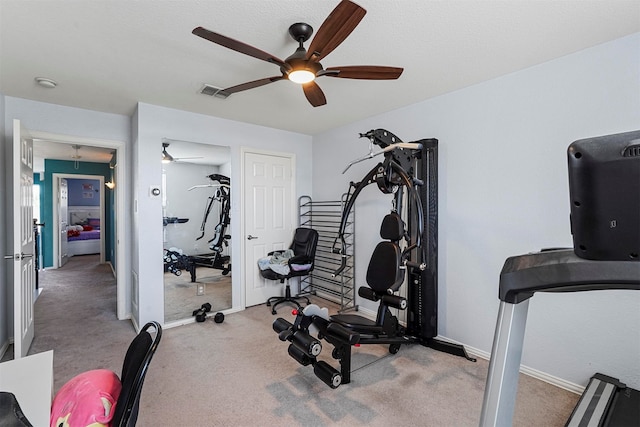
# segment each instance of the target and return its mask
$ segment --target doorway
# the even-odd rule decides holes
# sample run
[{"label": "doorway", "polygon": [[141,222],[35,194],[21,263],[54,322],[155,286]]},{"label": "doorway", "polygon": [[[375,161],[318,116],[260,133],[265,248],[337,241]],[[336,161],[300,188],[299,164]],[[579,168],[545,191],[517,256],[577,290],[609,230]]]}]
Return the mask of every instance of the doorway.
[{"label": "doorway", "polygon": [[105,217],[105,198],[107,189],[104,183],[104,176],[96,175],[53,173],[52,208],[53,217],[52,226],[54,268],[62,267],[69,258],[75,256],[99,254],[99,263],[103,264],[107,261],[106,252],[106,245],[107,237],[111,231]]},{"label": "doorway", "polygon": [[[131,316],[130,307],[131,281],[126,273],[129,262],[131,248],[127,243],[126,235],[128,226],[122,219],[126,218],[127,201],[127,179],[126,174],[128,158],[125,142],[119,141],[77,137],[68,135],[54,134],[47,132],[31,132],[34,142],[44,146],[55,145],[71,149],[77,146],[90,148],[95,147],[111,153],[114,161],[108,165],[112,171],[109,190],[105,189],[105,180],[101,181],[101,189],[112,192],[113,204],[113,252],[111,256],[113,273],[116,279],[117,296],[116,313],[118,319],[125,319]],[[79,161],[84,159],[74,159]]]},{"label": "doorway", "polygon": [[243,217],[244,232],[242,241],[244,246],[245,307],[265,303],[268,297],[283,294],[283,285],[277,281],[266,280],[260,276],[257,261],[271,251],[289,248],[297,221],[294,201],[295,189],[295,155],[287,153],[277,153],[243,149],[242,156],[243,185],[242,186],[245,211]]}]

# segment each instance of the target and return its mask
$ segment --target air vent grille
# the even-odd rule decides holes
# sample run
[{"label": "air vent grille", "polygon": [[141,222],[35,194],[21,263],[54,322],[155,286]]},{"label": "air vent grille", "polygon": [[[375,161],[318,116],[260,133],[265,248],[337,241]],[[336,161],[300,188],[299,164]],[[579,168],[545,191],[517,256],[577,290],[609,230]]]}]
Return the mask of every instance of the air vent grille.
[{"label": "air vent grille", "polygon": [[640,144],[635,144],[637,145],[633,145],[626,147],[623,153],[623,157],[640,157]]},{"label": "air vent grille", "polygon": [[222,89],[208,84],[204,84],[204,85],[200,91],[200,93],[206,95],[210,96],[214,96],[218,98],[225,99],[230,95],[222,90],[224,89]]}]

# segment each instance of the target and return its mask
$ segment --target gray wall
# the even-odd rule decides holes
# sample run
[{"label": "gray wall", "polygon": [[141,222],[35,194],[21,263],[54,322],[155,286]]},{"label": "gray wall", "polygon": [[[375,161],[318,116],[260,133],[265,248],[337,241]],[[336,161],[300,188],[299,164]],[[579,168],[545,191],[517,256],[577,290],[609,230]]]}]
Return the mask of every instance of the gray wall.
[{"label": "gray wall", "polygon": [[[314,137],[314,199],[336,198],[347,189],[349,180],[359,181],[374,164],[373,160],[356,165],[344,175],[340,173],[349,161],[367,153],[367,143],[357,138],[358,132],[384,127],[406,141],[434,137],[440,140],[439,207],[439,334],[462,343],[487,356],[490,352],[498,307],[498,278],[505,258],[547,247],[571,247],[566,149],[575,139],[632,130],[640,128],[640,33],[388,113],[345,126]],[[591,375],[598,371],[619,378],[637,389],[640,385],[640,291],[601,291],[588,293],[538,294],[531,300],[524,348],[523,365],[572,389],[576,384],[584,386]],[[371,250],[378,240],[379,219],[390,209],[389,200],[372,185],[365,190],[356,204],[357,274],[362,284]]]},{"label": "gray wall", "polygon": [[[164,138],[231,147],[231,183],[241,183],[240,156],[241,147],[292,153],[296,156],[296,197],[310,193],[312,189],[311,179],[312,175],[311,142],[310,136],[263,127],[199,114],[139,103],[133,125],[133,202],[137,209],[133,213],[133,233],[134,249],[132,274],[138,278],[138,286],[133,287],[132,300],[140,303],[134,318],[140,326],[150,320],[164,318],[163,268],[162,257],[162,220],[161,197],[150,197],[148,188],[161,185],[161,140]],[[242,246],[239,242],[243,212],[240,202],[242,193],[236,189],[231,195],[231,213],[232,259],[239,260],[244,258],[241,252]],[[233,309],[241,309],[244,305],[242,289],[244,285],[242,263],[232,263],[233,289]]]}]

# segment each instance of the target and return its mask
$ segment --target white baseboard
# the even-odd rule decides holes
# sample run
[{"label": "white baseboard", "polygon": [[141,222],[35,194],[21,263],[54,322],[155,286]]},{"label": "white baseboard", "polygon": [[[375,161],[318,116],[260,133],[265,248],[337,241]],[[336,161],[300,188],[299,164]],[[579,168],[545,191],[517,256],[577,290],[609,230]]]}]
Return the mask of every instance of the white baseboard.
[{"label": "white baseboard", "polygon": [[[546,373],[524,365],[520,365],[520,373],[534,378],[563,389],[578,394],[583,394],[585,387],[565,380]],[[438,335],[437,339],[455,344],[459,344],[464,346],[468,354],[486,360],[490,360],[490,353],[458,342],[442,336]]]}]

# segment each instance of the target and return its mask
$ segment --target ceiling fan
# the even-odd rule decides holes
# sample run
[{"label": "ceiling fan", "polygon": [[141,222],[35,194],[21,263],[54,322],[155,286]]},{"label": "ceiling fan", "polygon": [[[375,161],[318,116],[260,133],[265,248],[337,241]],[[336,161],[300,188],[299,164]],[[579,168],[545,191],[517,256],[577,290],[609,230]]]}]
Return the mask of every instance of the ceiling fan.
[{"label": "ceiling fan", "polygon": [[163,147],[162,154],[162,163],[166,163],[165,164],[174,162],[178,162],[182,160],[200,159],[203,157],[184,157],[180,158],[174,157],[167,152],[167,149],[170,145],[169,141],[168,143],[163,137],[162,146]]},{"label": "ceiling fan", "polygon": [[319,61],[325,57],[344,41],[360,22],[366,13],[365,9],[348,0],[342,0],[324,21],[309,46],[308,50],[304,48],[303,43],[309,39],[313,32],[313,28],[305,23],[295,23],[289,27],[289,34],[300,44],[295,52],[284,60],[254,47],[201,27],[195,28],[192,33],[200,37],[230,49],[276,65],[280,67],[281,75],[274,76],[244,83],[221,90],[219,94],[226,96],[242,91],[258,87],[281,80],[287,79],[302,85],[303,91],[310,104],[315,107],[326,105],[326,99],[323,92],[314,80],[322,76],[353,79],[378,80],[390,80],[399,78],[404,68],[381,66],[344,66],[323,68]]}]

